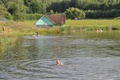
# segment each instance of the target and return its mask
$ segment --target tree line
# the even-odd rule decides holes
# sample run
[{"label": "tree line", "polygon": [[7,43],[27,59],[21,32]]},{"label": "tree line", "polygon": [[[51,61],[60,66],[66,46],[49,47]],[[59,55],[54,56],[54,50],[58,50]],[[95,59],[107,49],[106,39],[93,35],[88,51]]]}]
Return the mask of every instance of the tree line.
[{"label": "tree line", "polygon": [[42,15],[49,14],[65,14],[68,19],[72,19],[79,18],[77,19],[86,18],[113,18],[120,17],[120,0],[0,0],[0,17],[4,17],[8,19],[21,20],[32,20],[39,19]]}]

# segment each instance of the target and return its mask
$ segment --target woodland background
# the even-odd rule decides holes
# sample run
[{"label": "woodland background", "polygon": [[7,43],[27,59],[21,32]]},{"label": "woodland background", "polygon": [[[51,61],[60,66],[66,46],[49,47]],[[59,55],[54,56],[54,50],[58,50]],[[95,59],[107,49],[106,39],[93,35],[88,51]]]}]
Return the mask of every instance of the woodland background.
[{"label": "woodland background", "polygon": [[86,19],[84,18],[91,19],[102,19],[100,18],[109,19],[114,18],[119,19],[120,17],[120,0],[0,0],[0,18],[5,18],[11,20],[19,21],[28,20],[35,20],[39,19],[42,15],[57,14],[62,14],[66,15],[66,18],[69,19],[76,19],[74,18],[81,19]]}]

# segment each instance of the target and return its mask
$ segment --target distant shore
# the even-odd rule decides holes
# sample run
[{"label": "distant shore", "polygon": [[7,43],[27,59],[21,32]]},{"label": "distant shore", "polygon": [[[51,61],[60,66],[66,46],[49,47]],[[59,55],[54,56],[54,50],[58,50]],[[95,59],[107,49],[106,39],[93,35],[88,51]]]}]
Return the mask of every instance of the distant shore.
[{"label": "distant shore", "polygon": [[10,21],[4,22],[0,21],[0,34],[3,33],[2,28],[3,26],[4,28],[4,33],[8,34],[10,33],[14,35],[14,34],[17,35],[28,35],[36,33],[34,32],[39,32],[41,34],[57,34],[64,33],[66,31],[73,31],[71,32],[80,31],[97,31],[98,29],[102,29],[106,31],[111,30],[120,30],[120,20],[112,19],[86,19],[84,20],[66,20],[66,24],[62,28],[58,26],[53,28],[38,28],[35,26],[35,22],[38,20],[27,21],[19,22],[12,21],[8,22]]}]

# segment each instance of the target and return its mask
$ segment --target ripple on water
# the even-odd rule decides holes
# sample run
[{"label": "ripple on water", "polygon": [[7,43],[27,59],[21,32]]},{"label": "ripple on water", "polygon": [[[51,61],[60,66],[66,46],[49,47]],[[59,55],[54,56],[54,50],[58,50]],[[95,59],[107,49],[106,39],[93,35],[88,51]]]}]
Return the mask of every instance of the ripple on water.
[{"label": "ripple on water", "polygon": [[[38,40],[40,38],[36,39],[31,39],[25,43],[21,44],[25,47],[22,49],[26,48],[29,52],[26,51],[26,54],[24,51],[21,55],[22,51],[17,51],[21,53],[15,54],[20,57],[23,55],[26,57],[29,57],[29,61],[28,58],[22,58],[25,60],[18,60],[12,59],[15,61],[0,61],[0,79],[5,80],[47,80],[73,80],[120,80],[120,57],[116,56],[107,56],[116,53],[114,54],[119,54],[119,44],[112,40],[108,40],[102,39],[103,40],[91,39],[85,39],[69,38],[65,38],[57,37],[57,40],[56,37],[43,37],[42,39]],[[51,58],[55,58],[58,57],[63,61],[64,65],[62,66],[57,66],[56,64],[56,60],[54,59],[49,59]],[[27,56],[25,55],[30,55],[31,53],[36,54],[36,56],[35,58],[32,54],[31,56]],[[34,48],[29,48],[28,50],[28,46],[31,46],[32,44]],[[37,57],[42,55],[46,56],[44,57]],[[48,40],[46,41],[44,43],[44,40]],[[55,57],[50,57],[50,56],[54,56]],[[36,44],[33,43],[37,42],[36,43]],[[38,50],[35,49],[38,48]],[[33,51],[33,52],[30,51],[34,50]],[[34,60],[37,59],[39,60]],[[47,51],[46,49],[47,47]]]},{"label": "ripple on water", "polygon": [[[36,77],[41,79],[48,78],[54,78],[52,79],[56,78],[54,79],[58,78],[56,79],[62,78],[66,78],[66,75],[63,75],[68,73],[66,73],[60,69],[58,71],[57,67],[58,69],[58,66],[56,66],[55,61],[49,60],[33,60],[35,61],[31,60],[33,61],[29,60],[31,61],[24,61],[17,65],[17,67],[18,69],[13,72],[16,76],[16,74],[20,76],[22,77],[20,78],[24,78],[25,76],[33,78],[33,77],[36,78]],[[62,74],[58,73],[60,72],[64,73]]]},{"label": "ripple on water", "polygon": [[64,65],[62,66],[57,66],[55,63],[55,59],[51,59],[33,60],[20,61],[10,62],[5,62],[10,65],[6,65],[4,69],[0,64],[0,68],[1,68],[4,70],[0,72],[0,79],[19,80],[47,80],[45,79],[52,80],[60,80],[58,79],[67,80],[100,80],[111,80],[109,79],[115,80],[119,80],[120,78],[120,60],[119,56],[118,58],[113,57],[99,58],[95,57],[97,58],[89,57],[88,58],[82,57],[84,58],[80,57],[82,58],[74,58],[70,59],[65,58],[61,58],[64,63]]}]

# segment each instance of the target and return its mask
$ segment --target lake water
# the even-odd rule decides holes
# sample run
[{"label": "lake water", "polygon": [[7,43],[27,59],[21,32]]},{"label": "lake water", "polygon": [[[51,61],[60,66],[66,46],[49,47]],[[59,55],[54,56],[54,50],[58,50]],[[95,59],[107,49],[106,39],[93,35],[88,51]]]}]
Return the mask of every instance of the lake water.
[{"label": "lake water", "polygon": [[[119,34],[113,33],[112,32],[108,33],[107,32],[103,33],[97,33],[93,32],[95,33],[82,33],[78,35],[79,34],[60,35],[40,36],[38,38],[34,38],[29,36],[26,36],[22,38],[19,38],[14,44],[10,45],[9,45],[5,48],[3,53],[0,53],[0,80],[120,80],[120,38]],[[60,66],[56,65],[56,60],[58,59],[60,60],[65,64]]]}]

